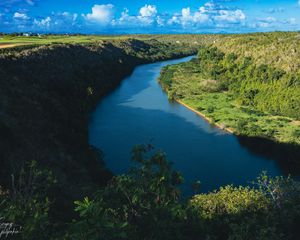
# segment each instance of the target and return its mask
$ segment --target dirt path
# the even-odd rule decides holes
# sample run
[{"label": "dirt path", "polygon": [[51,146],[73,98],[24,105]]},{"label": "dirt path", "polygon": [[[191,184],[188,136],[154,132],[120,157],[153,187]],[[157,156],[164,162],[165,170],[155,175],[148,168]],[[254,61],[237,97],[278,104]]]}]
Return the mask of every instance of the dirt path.
[{"label": "dirt path", "polygon": [[0,43],[0,49],[5,48],[9,48],[23,45],[32,44],[30,43]]}]

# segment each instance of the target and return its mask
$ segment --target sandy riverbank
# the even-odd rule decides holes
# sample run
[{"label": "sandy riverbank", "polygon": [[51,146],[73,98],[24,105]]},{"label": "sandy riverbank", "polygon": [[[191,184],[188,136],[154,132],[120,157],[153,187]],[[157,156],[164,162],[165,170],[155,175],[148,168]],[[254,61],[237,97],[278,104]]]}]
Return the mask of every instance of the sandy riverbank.
[{"label": "sandy riverbank", "polygon": [[213,124],[215,126],[229,133],[234,134],[234,133],[233,129],[228,128],[223,126],[222,125],[217,123],[213,123],[212,119],[208,117],[202,113],[194,109],[188,105],[183,102],[179,100],[177,100],[175,101],[187,108],[195,113],[200,116],[208,122]]}]

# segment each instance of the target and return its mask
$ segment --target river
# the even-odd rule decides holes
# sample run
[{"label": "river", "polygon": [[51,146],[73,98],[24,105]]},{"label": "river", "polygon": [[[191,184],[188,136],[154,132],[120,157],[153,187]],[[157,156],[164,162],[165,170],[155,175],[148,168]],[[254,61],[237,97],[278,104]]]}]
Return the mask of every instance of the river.
[{"label": "river", "polygon": [[201,181],[201,191],[206,192],[227,184],[244,185],[255,179],[262,171],[267,171],[271,175],[286,175],[296,169],[286,164],[283,159],[286,153],[291,154],[290,150],[267,141],[242,138],[232,135],[212,126],[203,119],[183,106],[177,103],[170,102],[157,81],[161,68],[167,65],[188,61],[193,57],[187,57],[180,59],[160,62],[138,66],[130,76],[123,80],[120,86],[102,100],[92,114],[89,127],[89,138],[90,144],[103,151],[105,164],[114,174],[121,174],[126,172],[130,165],[131,149],[135,144],[152,143],[157,150],[162,150],[166,153],[174,168],[183,174],[185,181],[182,188],[183,193],[188,195],[192,193],[191,184],[197,180]]}]

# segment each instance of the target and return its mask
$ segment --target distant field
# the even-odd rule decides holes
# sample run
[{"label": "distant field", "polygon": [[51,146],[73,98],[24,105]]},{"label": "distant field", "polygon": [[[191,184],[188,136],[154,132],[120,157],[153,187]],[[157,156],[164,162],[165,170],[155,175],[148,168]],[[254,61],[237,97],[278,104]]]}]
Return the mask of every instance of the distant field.
[{"label": "distant field", "polygon": [[36,36],[29,37],[21,36],[0,36],[0,48],[5,48],[28,44],[42,44],[71,43],[69,44],[95,42],[103,40],[113,40],[133,38],[141,40],[150,39],[155,39],[161,42],[166,42],[176,44],[189,44],[194,46],[199,45],[212,45],[217,47],[225,53],[229,53],[233,52],[238,55],[251,57],[257,64],[269,64],[289,72],[292,71],[296,71],[300,72],[300,32],[271,32],[269,33],[235,34],[143,34],[121,35],[80,35],[76,36],[60,35],[44,35],[40,37]]},{"label": "distant field", "polygon": [[17,45],[37,44],[43,44],[64,43],[81,43],[94,42],[102,40],[119,39],[126,39],[130,37],[128,36],[95,36],[89,35],[91,36],[70,36],[56,35],[52,35],[50,36],[44,36],[40,37],[36,36],[32,37],[18,36],[11,37],[13,36],[8,36],[0,37],[0,48],[10,47],[19,46]]},{"label": "distant field", "polygon": [[166,34],[165,35],[159,34],[136,34],[134,35],[86,35],[78,36],[58,35],[40,36],[42,37],[34,36],[30,37],[22,36],[0,36],[0,48],[5,48],[17,46],[21,45],[34,44],[45,44],[68,43],[84,43],[95,42],[103,40],[113,40],[133,38],[141,40],[150,39],[156,39],[162,42],[170,42],[178,44],[185,43],[195,45],[200,44],[213,43],[221,35],[216,35],[182,34],[178,35]]}]

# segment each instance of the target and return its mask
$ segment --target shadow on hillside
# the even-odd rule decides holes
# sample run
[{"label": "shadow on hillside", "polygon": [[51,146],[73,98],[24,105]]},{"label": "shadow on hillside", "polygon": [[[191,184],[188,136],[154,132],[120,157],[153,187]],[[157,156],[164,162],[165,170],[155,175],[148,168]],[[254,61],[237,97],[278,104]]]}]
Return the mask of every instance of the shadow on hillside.
[{"label": "shadow on hillside", "polygon": [[293,144],[279,143],[266,139],[256,137],[252,137],[238,136],[238,140],[241,146],[244,147],[254,154],[262,156],[276,161],[285,174],[290,174],[293,176],[300,176],[300,146]]}]

